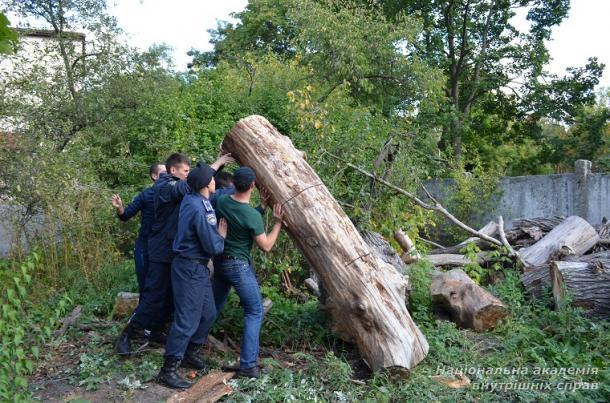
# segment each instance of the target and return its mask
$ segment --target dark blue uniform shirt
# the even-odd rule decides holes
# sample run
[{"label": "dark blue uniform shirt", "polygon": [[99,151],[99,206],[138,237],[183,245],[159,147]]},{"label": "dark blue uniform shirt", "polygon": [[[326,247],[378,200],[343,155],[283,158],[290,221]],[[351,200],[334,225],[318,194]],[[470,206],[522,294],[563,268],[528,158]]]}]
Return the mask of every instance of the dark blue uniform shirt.
[{"label": "dark blue uniform shirt", "polygon": [[182,199],[190,190],[186,182],[170,175],[167,173],[162,173],[153,187],[154,191],[154,218],[148,244],[149,254],[149,260],[154,262],[171,263],[174,256],[172,246],[177,229],[179,209]]},{"label": "dark blue uniform shirt", "polygon": [[122,221],[126,221],[137,214],[139,212],[141,212],[141,223],[139,231],[139,239],[146,239],[149,237],[154,217],[154,187],[151,186],[138,194],[133,200],[125,209],[123,214],[118,216]]},{"label": "dark blue uniform shirt", "polygon": [[180,206],[177,233],[173,243],[173,251],[182,257],[200,260],[207,260],[213,256],[222,253],[224,246],[224,238],[221,237],[217,229],[217,219],[213,208],[209,200],[197,193],[189,193],[184,198]]}]

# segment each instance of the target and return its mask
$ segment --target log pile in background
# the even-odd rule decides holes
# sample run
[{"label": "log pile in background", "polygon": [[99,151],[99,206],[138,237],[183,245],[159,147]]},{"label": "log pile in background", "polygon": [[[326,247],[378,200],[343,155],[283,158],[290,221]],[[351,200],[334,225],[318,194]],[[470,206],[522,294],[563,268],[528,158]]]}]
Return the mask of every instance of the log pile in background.
[{"label": "log pile in background", "polygon": [[[601,225],[595,228],[582,218],[575,216],[566,217],[555,216],[515,220],[511,229],[505,232],[506,239],[517,251],[517,256],[523,266],[521,280],[527,292],[534,298],[541,298],[544,288],[551,286],[556,306],[562,306],[568,299],[573,305],[581,307],[588,314],[606,318],[610,317],[610,222],[604,219]],[[453,247],[433,249],[428,259],[437,267],[455,268],[463,266],[470,261],[458,253],[470,242],[474,242],[483,250],[488,249],[490,244],[477,238],[471,238]],[[496,236],[492,222],[479,231]],[[477,263],[483,265],[487,263],[487,254],[483,252],[477,255]]]}]

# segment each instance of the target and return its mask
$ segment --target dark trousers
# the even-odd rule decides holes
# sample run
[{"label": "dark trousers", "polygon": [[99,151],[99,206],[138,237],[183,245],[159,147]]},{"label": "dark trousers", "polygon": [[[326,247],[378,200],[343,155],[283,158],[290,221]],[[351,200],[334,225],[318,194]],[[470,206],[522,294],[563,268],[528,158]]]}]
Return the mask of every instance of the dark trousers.
[{"label": "dark trousers", "polygon": [[164,357],[182,360],[188,344],[203,345],[216,318],[216,311],[210,277],[206,262],[192,260],[176,256],[172,263],[171,273],[174,302],[174,318],[168,335]]},{"label": "dark trousers", "polygon": [[149,262],[148,257],[148,240],[138,237],[136,241],[134,251],[134,255],[135,269],[137,278],[139,293],[142,294],[145,286],[145,281],[146,275],[148,271]]},{"label": "dark trousers", "polygon": [[171,263],[157,262],[150,261],[144,284],[144,289],[140,297],[139,303],[135,311],[130,320],[132,324],[138,327],[150,330],[160,330],[169,321],[173,311],[171,279]]}]

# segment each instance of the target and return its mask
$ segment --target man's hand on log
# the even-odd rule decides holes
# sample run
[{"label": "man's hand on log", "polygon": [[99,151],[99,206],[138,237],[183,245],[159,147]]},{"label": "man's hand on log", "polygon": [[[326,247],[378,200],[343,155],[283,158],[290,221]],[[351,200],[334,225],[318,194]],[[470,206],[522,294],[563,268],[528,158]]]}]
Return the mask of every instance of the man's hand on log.
[{"label": "man's hand on log", "polygon": [[283,219],[284,213],[281,204],[278,203],[273,205],[273,216],[275,220],[275,224],[277,225],[278,224],[283,225]]}]

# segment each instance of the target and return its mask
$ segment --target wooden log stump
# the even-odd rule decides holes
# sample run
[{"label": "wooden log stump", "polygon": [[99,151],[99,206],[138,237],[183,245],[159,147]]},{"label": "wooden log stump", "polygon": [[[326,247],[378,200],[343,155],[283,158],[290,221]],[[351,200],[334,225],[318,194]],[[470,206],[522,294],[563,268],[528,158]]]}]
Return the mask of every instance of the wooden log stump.
[{"label": "wooden log stump", "polygon": [[223,150],[231,153],[240,163],[251,167],[257,173],[257,182],[269,190],[274,203],[282,203],[284,210],[284,218],[289,235],[319,276],[327,295],[326,308],[334,323],[333,330],[348,337],[355,342],[363,359],[372,370],[387,369],[396,369],[398,373],[404,373],[423,360],[428,351],[427,341],[407,311],[405,301],[405,291],[407,283],[402,276],[387,263],[375,255],[364,241],[352,223],[317,175],[287,137],[279,133],[264,117],[250,116],[239,121],[231,130],[223,142]]},{"label": "wooden log stump", "polygon": [[553,289],[553,295],[556,307],[560,307],[565,303],[567,294],[570,294],[571,304],[583,308],[586,314],[599,317],[606,318],[610,317],[610,259],[598,259],[600,258],[585,262],[570,262],[558,261],[552,262],[550,275]]},{"label": "wooden log stump", "polygon": [[506,307],[501,301],[483,288],[479,286],[461,269],[454,269],[447,272],[434,272],[431,288],[432,299],[436,310],[448,314],[452,320],[461,327],[474,329],[476,331],[482,331],[493,329],[506,314]]}]

